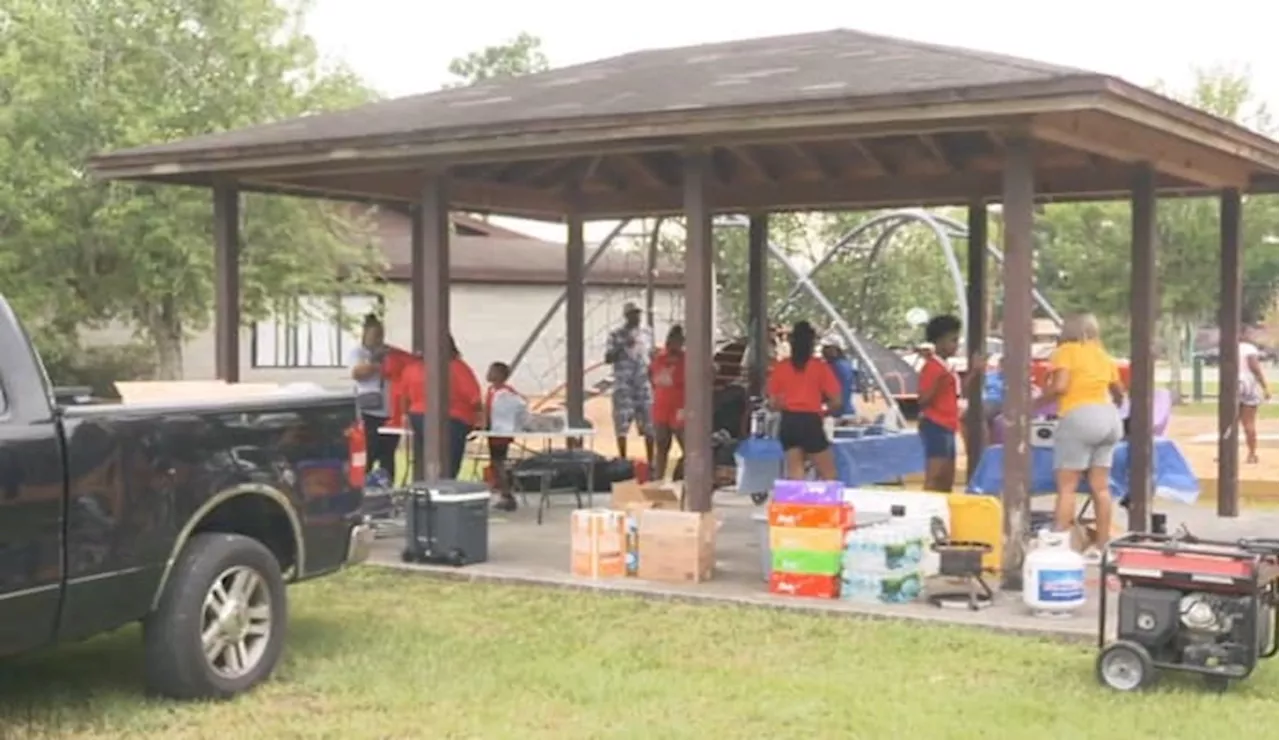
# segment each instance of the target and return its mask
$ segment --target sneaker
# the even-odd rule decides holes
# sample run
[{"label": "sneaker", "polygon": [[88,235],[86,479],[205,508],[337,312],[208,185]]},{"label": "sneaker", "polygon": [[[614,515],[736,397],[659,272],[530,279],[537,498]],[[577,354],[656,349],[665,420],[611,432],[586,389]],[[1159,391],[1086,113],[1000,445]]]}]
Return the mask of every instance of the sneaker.
[{"label": "sneaker", "polygon": [[1100,565],[1102,558],[1102,554],[1099,548],[1095,546],[1089,546],[1082,554],[1084,561],[1086,565]]},{"label": "sneaker", "polygon": [[497,511],[508,512],[514,512],[518,507],[516,500],[512,497],[503,497],[493,504],[493,509]]}]

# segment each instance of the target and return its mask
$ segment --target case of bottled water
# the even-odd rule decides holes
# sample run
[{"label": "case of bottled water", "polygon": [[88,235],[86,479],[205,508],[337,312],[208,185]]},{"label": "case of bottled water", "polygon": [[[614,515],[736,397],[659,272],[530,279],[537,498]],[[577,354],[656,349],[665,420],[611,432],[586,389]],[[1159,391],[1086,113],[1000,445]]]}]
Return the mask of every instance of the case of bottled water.
[{"label": "case of bottled water", "polygon": [[916,599],[923,590],[925,552],[929,552],[928,546],[929,530],[919,520],[895,518],[888,522],[873,526],[851,530],[847,537],[843,563],[841,597],[847,600],[870,603],[904,603]]}]

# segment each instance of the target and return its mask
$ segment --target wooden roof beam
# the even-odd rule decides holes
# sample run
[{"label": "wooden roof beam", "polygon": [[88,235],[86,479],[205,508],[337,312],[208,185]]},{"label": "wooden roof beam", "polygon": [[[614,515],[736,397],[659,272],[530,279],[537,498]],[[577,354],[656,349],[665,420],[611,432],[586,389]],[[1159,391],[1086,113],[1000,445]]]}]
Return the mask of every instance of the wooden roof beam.
[{"label": "wooden roof beam", "polygon": [[919,135],[917,139],[923,147],[935,161],[945,169],[951,171],[959,171],[965,169],[964,162],[951,151],[940,136],[930,135]]},{"label": "wooden roof beam", "polygon": [[617,154],[612,159],[618,164],[621,169],[625,170],[629,178],[638,182],[641,188],[662,188],[671,185],[665,179],[638,154]]},{"label": "wooden roof beam", "polygon": [[746,171],[750,171],[755,179],[768,183],[775,182],[780,179],[779,173],[772,167],[758,157],[750,146],[734,146],[725,148]]},{"label": "wooden roof beam", "polygon": [[1126,163],[1148,162],[1156,171],[1215,188],[1247,188],[1251,172],[1248,163],[1180,139],[1143,128],[1125,120],[1098,113],[1088,112],[1037,116],[1031,120],[1031,135],[1035,138]]},{"label": "wooden roof beam", "polygon": [[[1001,194],[1001,172],[954,172],[940,175],[920,175],[833,181],[796,181],[728,187],[712,186],[709,196],[716,212],[831,210],[845,208],[866,208],[955,205],[969,202],[975,197],[994,200]],[[1037,194],[1046,200],[1063,199],[1083,200],[1127,197],[1132,177],[1131,167],[1113,167],[1107,169],[1079,168],[1039,171],[1036,176]],[[597,218],[679,214],[682,208],[682,194],[679,188],[663,189],[584,197],[582,207],[585,214]],[[1159,184],[1166,190],[1194,188],[1182,180],[1166,177]]]},{"label": "wooden roof beam", "polygon": [[861,140],[855,139],[851,141],[851,147],[856,151],[863,161],[867,163],[880,176],[891,176],[897,173],[897,167],[886,159],[875,152],[871,147]]},{"label": "wooden roof beam", "polygon": [[815,155],[805,144],[796,143],[788,146],[789,150],[807,167],[818,172],[823,179],[838,179],[842,174],[838,167],[833,166],[831,159]]}]

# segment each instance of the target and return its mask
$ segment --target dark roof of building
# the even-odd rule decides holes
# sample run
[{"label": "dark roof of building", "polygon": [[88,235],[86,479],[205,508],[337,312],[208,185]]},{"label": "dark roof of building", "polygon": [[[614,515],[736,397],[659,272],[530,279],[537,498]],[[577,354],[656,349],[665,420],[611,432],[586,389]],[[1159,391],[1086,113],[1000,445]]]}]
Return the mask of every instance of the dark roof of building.
[{"label": "dark roof of building", "polygon": [[1255,131],[1106,75],[1006,56],[843,30],[823,32],[644,51],[517,78],[499,80],[94,157],[90,170],[103,177],[208,186],[222,180],[246,190],[385,203],[413,203],[420,197],[423,173],[434,167],[447,168],[449,205],[458,210],[558,219],[571,209],[589,220],[682,212],[682,163],[692,147],[708,155],[714,171],[707,198],[720,213],[939,205],[1000,198],[1009,140],[1030,139],[1037,198],[1054,199],[1128,197],[1135,164],[1148,165],[1159,174],[1155,187],[1162,194],[1206,194],[1226,188],[1275,193],[1280,145]]},{"label": "dark roof of building", "polygon": [[[450,242],[451,278],[453,282],[513,285],[566,285],[565,246],[535,238],[467,215],[455,213],[451,217],[455,230]],[[386,280],[411,281],[411,220],[403,214],[389,209],[380,209],[376,216],[377,242],[387,263]],[[587,275],[587,286],[644,286],[646,256],[624,244],[615,244],[591,268]],[[683,287],[683,270],[660,258],[654,285],[665,288]],[[588,244],[588,257],[594,249]]]},{"label": "dark roof of building", "polygon": [[1018,58],[839,29],[830,31],[636,52],[530,75],[377,102],[350,110],[316,115],[118,152],[114,156],[185,152],[306,142],[310,143],[455,130],[475,131],[496,125],[780,103],[857,98],[945,89],[956,90],[1014,83],[1044,82],[1093,73]]}]

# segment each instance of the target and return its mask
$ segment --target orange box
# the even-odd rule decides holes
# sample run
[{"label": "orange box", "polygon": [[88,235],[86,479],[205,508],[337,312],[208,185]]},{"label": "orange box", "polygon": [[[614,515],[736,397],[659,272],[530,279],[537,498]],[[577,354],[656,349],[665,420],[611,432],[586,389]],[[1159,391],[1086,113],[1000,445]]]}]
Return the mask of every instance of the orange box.
[{"label": "orange box", "polygon": [[837,528],[771,527],[769,531],[770,547],[772,551],[791,550],[826,552],[838,552],[844,550],[846,530]]},{"label": "orange box", "polygon": [[839,576],[816,575],[785,573],[776,571],[770,574],[769,585],[769,592],[774,594],[791,596],[834,599],[838,597],[840,584]]},{"label": "orange box", "polygon": [[626,544],[627,516],[624,512],[609,510],[596,509],[592,510],[575,510],[571,516],[571,571],[573,575],[590,578],[605,578],[624,577],[626,573]]},{"label": "orange box", "polygon": [[851,528],[853,521],[853,509],[848,505],[827,505],[784,503],[770,503],[768,510],[768,522],[771,527],[846,529]]}]

